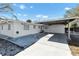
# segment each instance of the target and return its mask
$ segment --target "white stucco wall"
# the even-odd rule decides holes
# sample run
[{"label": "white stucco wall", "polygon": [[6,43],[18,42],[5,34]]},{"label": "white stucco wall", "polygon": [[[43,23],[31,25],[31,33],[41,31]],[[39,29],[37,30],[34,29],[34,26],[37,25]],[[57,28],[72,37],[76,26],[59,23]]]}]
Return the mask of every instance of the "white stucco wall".
[{"label": "white stucco wall", "polygon": [[54,25],[48,26],[48,28],[43,30],[45,30],[45,32],[58,33],[65,33],[65,28],[64,30],[65,26],[66,25],[60,24],[56,24]]},{"label": "white stucco wall", "polygon": [[[29,24],[29,30],[24,30],[24,25],[23,25],[20,23],[14,23],[14,37],[18,37],[31,34],[39,33],[40,32],[40,28],[39,30],[38,25],[34,30],[33,25]],[[19,34],[16,33],[16,31],[19,31]]]},{"label": "white stucco wall", "polygon": [[[10,23],[9,24],[11,24],[11,30],[8,30],[8,28],[8,23],[4,23],[6,24],[0,24],[0,34],[6,35],[12,37],[18,37],[22,36],[27,35],[38,33],[40,32],[40,29],[39,29],[37,24],[35,29],[34,29],[32,24],[29,24],[29,30],[24,30],[24,25],[21,24],[21,22],[14,22]],[[19,31],[19,34],[16,33],[16,31]],[[2,27],[3,25],[3,29],[2,31]]]},{"label": "white stucco wall", "polygon": [[[13,21],[10,23],[9,24],[11,24],[11,30],[8,30],[8,24],[9,23],[1,24],[0,23],[0,34],[6,35],[12,37],[18,37],[32,34],[39,33],[41,30],[42,29],[37,26],[43,26],[41,25],[35,24],[29,24],[29,30],[24,30],[24,24],[23,26],[24,22],[23,24],[21,22],[15,21]],[[55,25],[47,26],[47,29],[44,29],[45,32],[60,33],[65,33],[65,28],[64,30],[65,26],[62,24],[57,24]],[[36,27],[37,28],[33,28],[33,25],[35,25]],[[16,32],[17,30],[19,33],[18,35]],[[1,27],[2,27],[3,24],[3,31],[2,28]],[[27,22],[26,24],[28,24]]]},{"label": "white stucco wall", "polygon": [[[11,30],[8,30],[8,24],[6,23],[4,24],[0,24],[0,34],[1,34],[13,37],[14,35],[14,28],[13,23],[8,23],[11,24]],[[2,31],[2,27],[3,25],[3,29]]]}]

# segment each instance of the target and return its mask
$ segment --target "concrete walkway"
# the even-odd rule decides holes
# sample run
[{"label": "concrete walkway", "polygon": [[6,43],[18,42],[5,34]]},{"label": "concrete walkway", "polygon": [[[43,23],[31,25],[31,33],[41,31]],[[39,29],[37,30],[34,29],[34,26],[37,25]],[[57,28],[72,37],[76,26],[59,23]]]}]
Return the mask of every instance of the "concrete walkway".
[{"label": "concrete walkway", "polygon": [[[71,53],[71,52],[67,43],[66,38],[65,40],[65,44],[63,43],[61,43],[49,41],[47,40],[49,39],[53,36],[55,35],[53,34],[49,34],[45,36],[40,39],[38,40],[40,41],[38,41],[34,44],[28,48],[21,52],[16,55],[17,56],[72,56]],[[63,39],[58,39],[61,40]]]}]

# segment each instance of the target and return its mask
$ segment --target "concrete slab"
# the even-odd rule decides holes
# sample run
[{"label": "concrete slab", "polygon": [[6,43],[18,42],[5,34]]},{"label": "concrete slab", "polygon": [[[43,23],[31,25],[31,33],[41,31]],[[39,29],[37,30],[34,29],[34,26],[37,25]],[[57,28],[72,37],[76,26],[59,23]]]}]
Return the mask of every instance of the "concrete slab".
[{"label": "concrete slab", "polygon": [[[71,52],[67,43],[67,41],[68,40],[64,39],[65,40],[65,44],[63,43],[61,43],[53,41],[47,41],[53,36],[55,35],[53,34],[49,34],[43,37],[37,42],[28,48],[21,52],[16,55],[17,56],[72,56],[71,53]],[[58,39],[61,40],[63,39]]]}]

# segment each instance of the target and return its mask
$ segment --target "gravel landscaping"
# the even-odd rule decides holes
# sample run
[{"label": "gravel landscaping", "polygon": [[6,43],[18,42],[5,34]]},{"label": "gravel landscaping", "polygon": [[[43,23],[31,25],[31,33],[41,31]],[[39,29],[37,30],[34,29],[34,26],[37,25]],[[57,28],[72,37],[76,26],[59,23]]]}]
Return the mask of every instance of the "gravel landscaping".
[{"label": "gravel landscaping", "polygon": [[0,39],[0,54],[3,56],[13,56],[22,51],[36,42],[42,37],[46,35],[48,33],[36,33],[38,34],[34,34],[30,35],[17,38],[13,39],[12,38],[10,39],[11,38],[7,39]]},{"label": "gravel landscaping", "polygon": [[9,39],[7,40],[21,47],[26,48],[28,47],[39,40],[39,39],[47,34],[48,33],[35,33],[37,34],[33,34],[29,35],[16,38],[12,39]]},{"label": "gravel landscaping", "polygon": [[0,40],[0,54],[3,56],[13,56],[19,52],[23,50],[24,49],[8,41],[1,39]]}]

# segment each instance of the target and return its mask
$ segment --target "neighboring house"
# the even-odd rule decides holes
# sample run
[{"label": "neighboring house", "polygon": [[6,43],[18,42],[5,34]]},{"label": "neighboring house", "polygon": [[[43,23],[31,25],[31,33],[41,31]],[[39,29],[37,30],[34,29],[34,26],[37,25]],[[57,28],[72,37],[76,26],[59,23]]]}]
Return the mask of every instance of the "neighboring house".
[{"label": "neighboring house", "polygon": [[6,35],[12,37],[18,37],[31,34],[39,33],[41,30],[42,24],[39,24],[29,23],[17,20],[1,20],[0,23],[0,34]]}]

